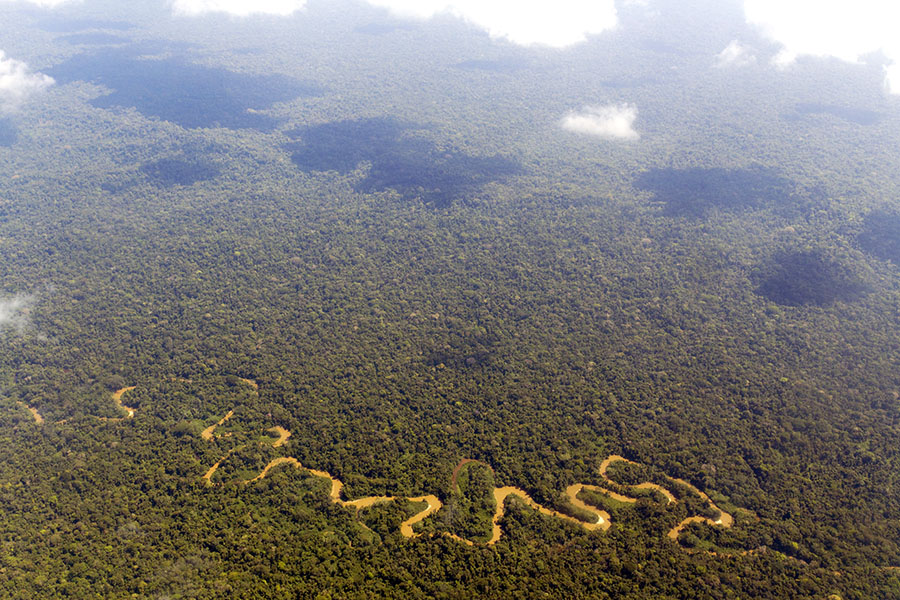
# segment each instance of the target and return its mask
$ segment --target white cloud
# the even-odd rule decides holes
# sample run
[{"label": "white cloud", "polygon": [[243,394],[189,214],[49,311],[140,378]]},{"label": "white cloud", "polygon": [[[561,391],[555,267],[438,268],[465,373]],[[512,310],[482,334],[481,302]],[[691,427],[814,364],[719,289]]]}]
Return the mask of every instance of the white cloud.
[{"label": "white cloud", "polygon": [[717,56],[717,65],[721,67],[731,66],[736,67],[746,66],[755,63],[756,57],[751,48],[742,44],[737,40],[734,40],[724,49]]},{"label": "white cloud", "polygon": [[0,49],[0,113],[14,111],[32,94],[48,87],[55,82],[52,78],[43,74],[30,72],[25,63],[8,57]]},{"label": "white cloud", "polygon": [[11,328],[21,332],[29,324],[28,313],[30,307],[33,303],[33,296],[19,294],[0,299],[0,331],[7,328]]},{"label": "white cloud", "polygon": [[638,112],[635,106],[627,104],[595,106],[586,106],[580,112],[572,111],[562,119],[561,126],[566,130],[581,134],[613,139],[630,140],[638,140],[639,134],[632,128]]},{"label": "white cloud", "polygon": [[614,0],[487,0],[367,0],[371,4],[386,8],[396,15],[405,18],[427,19],[440,14],[449,14],[465,20],[485,30],[494,38],[503,38],[520,45],[542,45],[554,47],[565,47],[585,40],[587,35],[600,33],[616,26],[617,16]]},{"label": "white cloud", "polygon": [[172,9],[175,14],[193,16],[211,12],[220,12],[242,17],[254,14],[267,14],[287,16],[303,8],[307,0],[172,0]]},{"label": "white cloud", "polygon": [[892,64],[885,66],[885,70],[886,86],[889,92],[896,94],[900,94],[900,59],[895,58]]},{"label": "white cloud", "polygon": [[897,27],[900,22],[900,3],[889,0],[744,0],[745,15],[748,22],[759,26],[766,36],[782,45],[783,49],[772,62],[783,68],[791,65],[798,56],[834,57],[849,62],[858,62],[861,57],[880,50],[892,63],[886,69],[886,84],[891,92],[900,94],[900,36]]}]

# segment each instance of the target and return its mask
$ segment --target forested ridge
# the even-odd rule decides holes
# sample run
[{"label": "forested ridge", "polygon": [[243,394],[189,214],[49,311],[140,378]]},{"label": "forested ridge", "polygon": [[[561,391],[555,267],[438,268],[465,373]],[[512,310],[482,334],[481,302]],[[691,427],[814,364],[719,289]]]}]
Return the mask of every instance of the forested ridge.
[{"label": "forested ridge", "polygon": [[[53,13],[0,4],[5,50],[58,80],[35,101],[0,119],[0,557],[0,597],[17,598],[471,598],[727,598],[900,598],[900,335],[899,102],[883,93],[881,66],[803,60],[790,72],[773,70],[763,61],[738,69],[717,68],[714,56],[734,38],[756,40],[730,2],[663,3],[654,20],[623,7],[620,27],[565,51],[513,47],[449,18],[399,24],[378,10],[351,2],[313,2],[292,18],[239,20],[210,15],[207,27],[160,15],[160,7],[95,1]],[[566,111],[608,102],[637,104],[640,139],[625,142],[579,136],[558,125]],[[514,487],[496,521],[503,535],[492,541],[497,489]],[[429,507],[433,495],[442,506],[403,532],[401,526]],[[609,528],[587,529],[599,510],[608,515]],[[582,483],[581,509],[565,491]],[[342,482],[340,502],[333,499],[328,478]],[[168,91],[147,101],[146,82]],[[357,511],[353,500],[389,497]]]}]

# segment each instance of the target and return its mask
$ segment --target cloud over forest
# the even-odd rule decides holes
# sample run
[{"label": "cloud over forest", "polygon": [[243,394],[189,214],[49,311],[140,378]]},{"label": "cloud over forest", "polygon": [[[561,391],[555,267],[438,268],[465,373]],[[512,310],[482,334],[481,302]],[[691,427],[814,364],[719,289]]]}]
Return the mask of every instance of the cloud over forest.
[{"label": "cloud over forest", "polygon": [[633,126],[638,114],[637,108],[633,105],[627,104],[617,104],[619,105],[587,106],[580,111],[573,111],[567,114],[561,121],[562,128],[575,133],[609,139],[630,140],[639,140],[639,135]]},{"label": "cloud over forest", "polygon": [[5,52],[0,49],[0,114],[14,111],[26,101],[29,96],[46,88],[55,83],[52,78],[44,74],[31,72],[27,65],[23,62],[6,56]]},{"label": "cloud over forest", "polygon": [[20,332],[28,326],[29,321],[28,312],[34,300],[32,296],[21,294],[17,294],[12,296],[0,297],[0,331],[8,329],[12,329]]},{"label": "cloud over forest", "polygon": [[891,93],[900,94],[900,37],[898,29],[900,22],[900,4],[883,0],[836,0],[825,2],[818,0],[795,0],[791,2],[780,0],[744,0],[745,15],[748,22],[758,26],[766,36],[782,45],[782,50],[775,59],[775,64],[782,67],[790,66],[799,56],[832,57],[849,62],[859,62],[865,55],[880,52],[891,62],[885,67],[886,85]]},{"label": "cloud over forest", "polygon": [[732,40],[717,56],[717,66],[722,67],[736,67],[747,66],[756,62],[756,57],[752,49],[736,40]]}]

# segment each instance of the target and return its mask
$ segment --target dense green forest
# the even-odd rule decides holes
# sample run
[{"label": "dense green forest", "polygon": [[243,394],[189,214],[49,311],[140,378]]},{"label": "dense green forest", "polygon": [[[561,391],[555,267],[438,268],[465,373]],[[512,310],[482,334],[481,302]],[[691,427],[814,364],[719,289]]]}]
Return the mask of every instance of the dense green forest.
[{"label": "dense green forest", "polygon": [[[89,0],[51,10],[0,2],[0,48],[57,82],[14,111],[0,117],[0,598],[829,598],[900,599],[900,98],[884,94],[882,65],[802,58],[791,70],[776,70],[764,59],[737,67],[718,66],[716,55],[737,37],[772,55],[777,51],[744,22],[738,3],[707,0],[620,5],[620,26],[565,50],[514,46],[449,17],[407,22],[351,0],[313,0],[293,17],[174,17],[164,3]],[[637,105],[639,140],[615,140],[579,135],[559,126],[564,115],[584,105]],[[521,490],[506,497],[499,540],[491,540],[496,488]],[[564,492],[584,483],[576,499],[609,515],[607,528],[587,529],[596,512],[577,507]],[[432,508],[428,495],[441,504],[404,534],[400,525]],[[340,501],[333,501],[329,480],[313,470],[342,482]],[[383,496],[392,499],[356,509],[352,500]]]}]

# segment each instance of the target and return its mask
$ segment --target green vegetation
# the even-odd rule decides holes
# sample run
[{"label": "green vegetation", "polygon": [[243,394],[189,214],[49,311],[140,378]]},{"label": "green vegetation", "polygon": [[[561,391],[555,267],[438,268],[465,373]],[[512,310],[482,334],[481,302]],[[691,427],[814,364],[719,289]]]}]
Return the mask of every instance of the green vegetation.
[{"label": "green vegetation", "polygon": [[443,524],[448,531],[466,540],[484,543],[491,538],[492,519],[496,505],[493,493],[495,485],[492,471],[487,465],[476,463],[469,463],[459,470],[455,489],[451,489],[447,504]]},{"label": "green vegetation", "polygon": [[[514,48],[449,19],[399,26],[375,9],[311,1],[306,11],[282,20],[210,18],[210,28],[172,19],[149,6],[65,9],[56,19],[39,18],[16,3],[0,3],[0,22],[11,23],[5,48],[58,83],[0,124],[0,297],[30,298],[0,334],[0,597],[370,598],[571,597],[604,598],[900,598],[900,463],[900,354],[898,229],[900,106],[882,93],[882,69],[809,60],[778,74],[761,61],[742,70],[715,68],[715,55],[734,38],[755,39],[729,3],[715,3],[694,19],[664,9],[654,21],[623,11],[621,28],[566,51]],[[624,507],[586,490],[579,497],[612,513],[610,530],[589,532],[574,523],[540,514],[511,495],[495,546],[470,546],[441,535],[405,539],[396,528],[425,506],[400,499],[355,512],[330,501],[327,481],[286,465],[245,486],[273,458],[288,456],[344,482],[344,497],[437,495],[446,506],[414,530],[483,540],[490,533],[491,486],[517,486],[546,508],[572,513],[561,492],[574,483],[604,485],[598,466],[612,453],[641,464],[613,463],[608,476],[623,488],[649,481],[669,488],[679,501],[670,505],[655,491]],[[637,103],[640,141],[622,143],[563,132],[558,121],[571,108],[617,101]],[[664,534],[691,515],[718,518],[701,497],[668,477],[685,479],[737,519],[730,529],[692,523],[675,543]],[[106,32],[130,40],[102,51],[72,43],[66,36]],[[134,417],[126,420],[110,393],[125,386]],[[457,491],[448,482],[462,457],[480,460],[463,470]],[[273,448],[273,426],[292,432],[282,447]],[[208,441],[200,434],[234,410]],[[221,459],[210,486],[202,475]]]}]

